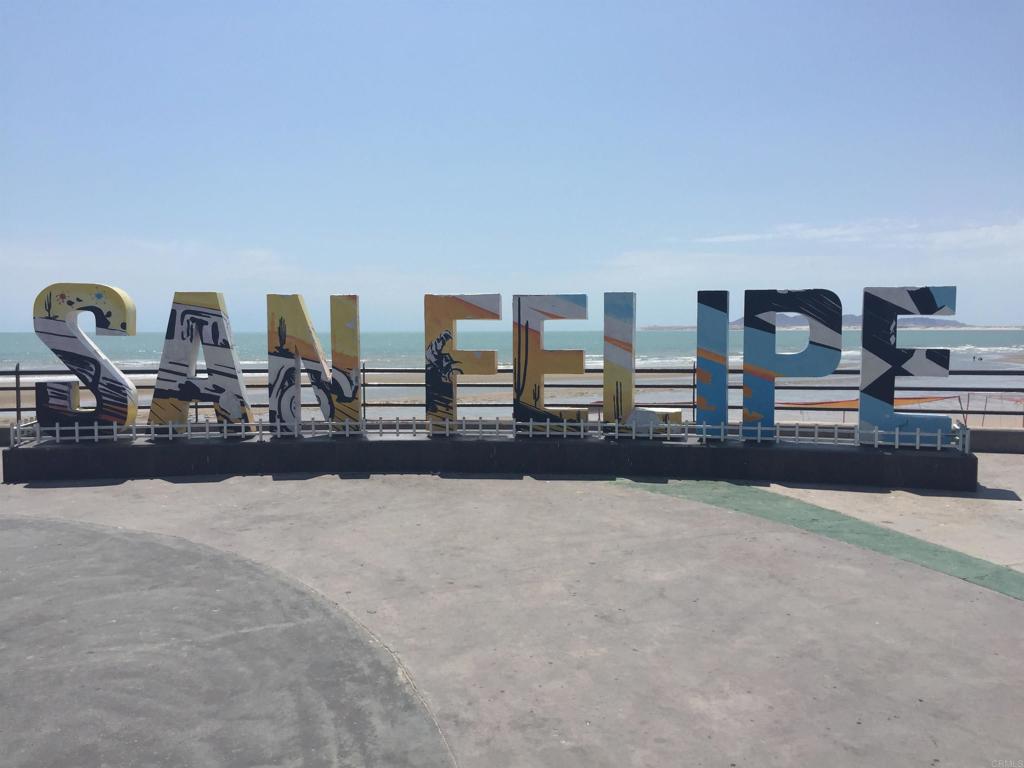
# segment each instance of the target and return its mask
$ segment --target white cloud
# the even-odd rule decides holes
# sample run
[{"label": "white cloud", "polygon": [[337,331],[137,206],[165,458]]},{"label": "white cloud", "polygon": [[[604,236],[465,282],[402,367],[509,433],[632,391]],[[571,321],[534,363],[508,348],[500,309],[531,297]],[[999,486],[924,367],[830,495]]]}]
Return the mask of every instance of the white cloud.
[{"label": "white cloud", "polygon": [[915,224],[901,224],[887,219],[828,226],[816,226],[803,223],[792,223],[778,225],[764,232],[752,233],[727,234],[696,238],[693,242],[705,244],[720,244],[777,241],[795,241],[849,243],[862,242],[897,232],[905,232],[916,228]]},{"label": "white cloud", "polygon": [[929,231],[900,233],[891,244],[947,250],[983,248],[1024,248],[1024,218],[1014,223],[978,225],[947,229],[940,229]]},{"label": "white cloud", "polygon": [[828,287],[840,294],[849,311],[858,311],[863,285],[959,285],[959,312],[967,322],[1023,322],[1017,293],[1024,263],[1024,220],[935,226],[892,220],[874,220],[835,225],[784,224],[766,231],[671,242],[595,256],[593,262],[551,256],[545,269],[530,268],[530,261],[484,259],[473,267],[432,259],[376,259],[368,252],[356,261],[340,252],[337,260],[291,255],[260,246],[228,247],[193,241],[163,241],[123,238],[76,242],[0,241],[0,268],[9,298],[0,305],[0,330],[30,330],[32,299],[41,288],[56,281],[92,281],[119,285],[136,299],[140,330],[162,329],[174,290],[212,290],[224,292],[236,330],[258,330],[265,324],[265,294],[274,292],[304,294],[316,324],[327,327],[330,293],[355,293],[361,296],[362,325],[366,330],[417,329],[422,322],[422,295],[426,292],[501,292],[508,315],[512,293],[587,292],[593,301],[590,325],[600,324],[600,296],[603,291],[626,290],[638,292],[638,315],[642,323],[691,323],[695,315],[695,293],[700,289],[732,290],[734,303],[741,302],[743,289]]},{"label": "white cloud", "polygon": [[733,292],[734,311],[746,288],[830,288],[839,294],[849,312],[858,312],[864,285],[958,285],[959,315],[967,322],[1020,324],[1024,320],[1017,297],[1019,279],[1024,276],[1024,218],[1009,222],[964,224],[957,226],[925,226],[912,221],[876,220],[824,226],[803,223],[780,225],[766,231],[720,235],[690,240],[693,247],[633,249],[606,259],[595,275],[606,287],[642,291],[642,304],[655,310],[654,322],[681,322],[672,316],[692,319],[692,298],[697,289],[721,289]]},{"label": "white cloud", "polygon": [[763,232],[726,234],[694,238],[693,243],[711,245],[775,242],[784,243],[806,242],[840,244],[869,244],[881,247],[914,247],[938,249],[1014,247],[1024,245],[1024,219],[1009,223],[972,224],[955,227],[925,227],[917,223],[885,219],[824,226],[801,223],[781,224]]},{"label": "white cloud", "polygon": [[353,264],[340,260],[332,268],[317,268],[264,247],[227,248],[193,241],[160,241],[116,238],[71,244],[40,242],[0,242],[0,271],[16,299],[0,306],[0,330],[28,330],[31,326],[31,304],[37,292],[50,283],[70,281],[105,283],[126,289],[137,305],[139,330],[162,329],[174,290],[222,291],[236,330],[256,330],[264,325],[266,293],[303,293],[315,322],[327,324],[329,297],[333,293],[357,293],[368,297],[365,314],[374,322],[387,323],[389,315],[421,316],[423,310],[410,311],[421,299],[422,290],[436,290],[467,281],[472,275],[432,276],[428,286],[417,269],[397,270],[373,263]]}]

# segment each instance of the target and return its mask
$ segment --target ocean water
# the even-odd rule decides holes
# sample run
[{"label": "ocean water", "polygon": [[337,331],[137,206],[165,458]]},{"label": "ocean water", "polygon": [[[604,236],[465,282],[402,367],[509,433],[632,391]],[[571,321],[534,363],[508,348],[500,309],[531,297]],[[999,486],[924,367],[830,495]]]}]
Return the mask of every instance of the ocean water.
[{"label": "ocean water", "polygon": [[[909,329],[899,332],[898,343],[903,346],[949,348],[952,352],[952,368],[1024,368],[1024,329]],[[683,367],[693,365],[696,352],[696,330],[691,330],[637,331],[637,368]],[[421,332],[364,332],[361,337],[362,357],[369,367],[422,367],[424,342]],[[92,336],[99,347],[121,368],[153,368],[158,365],[163,343],[163,333],[149,332],[130,337]],[[63,370],[58,360],[39,340],[34,333],[9,333],[0,333],[0,375],[7,373],[19,362],[24,369]],[[601,366],[604,335],[599,331],[548,331],[544,334],[547,348],[584,349],[588,366]],[[466,349],[496,349],[500,365],[511,365],[513,338],[510,330],[502,332],[465,331],[459,333],[459,347]],[[258,367],[266,366],[266,335],[261,332],[235,332],[235,344],[244,366]],[[783,353],[799,352],[806,345],[807,333],[802,329],[780,329],[777,334],[777,349]],[[843,330],[843,367],[859,366],[860,331]],[[730,354],[738,365],[742,354],[742,331],[734,330],[730,332]],[[325,354],[330,355],[330,333],[320,335]]]},{"label": "ocean water", "polygon": [[[956,387],[939,393],[944,399],[935,405],[949,413],[972,407],[1017,414],[1012,426],[1021,426],[1024,406],[1024,329],[910,329],[899,332],[898,343],[906,347],[935,347],[951,349],[951,368],[968,373],[950,378],[923,378],[899,380],[905,387],[900,396],[933,395],[930,387]],[[33,333],[0,333],[0,385],[13,384],[12,369],[19,362],[24,370],[40,370],[40,375],[27,374],[21,379],[24,385],[50,377],[45,371],[68,373]],[[688,367],[695,363],[696,331],[692,330],[637,331],[637,369]],[[361,337],[362,357],[369,368],[423,368],[424,339],[419,332],[364,332]],[[162,333],[141,333],[133,337],[93,337],[101,349],[124,370],[157,368],[163,343]],[[422,416],[422,385],[413,386],[369,387],[365,392],[370,417]],[[843,388],[826,391],[812,389],[821,379],[787,380],[799,386],[812,385],[804,389],[779,390],[778,401],[782,406],[857,398],[860,377],[833,375],[827,383]],[[459,394],[463,404],[476,400],[468,416],[488,419],[510,415],[511,391],[506,383],[487,389],[467,389]],[[602,366],[603,334],[599,331],[545,331],[545,345],[549,348],[584,349],[588,367]],[[661,376],[658,389],[638,391],[638,402],[654,405],[673,405],[691,398],[691,374]],[[505,332],[461,331],[458,345],[464,349],[496,349],[500,366],[512,365],[512,330]],[[235,332],[235,342],[244,367],[266,368],[266,336],[256,332]],[[594,386],[551,391],[556,405],[586,405],[600,401],[600,381]],[[841,369],[860,367],[860,331],[844,330]],[[805,329],[779,329],[776,346],[781,353],[799,352],[807,343]],[[742,330],[730,331],[731,367],[740,367],[742,360]],[[308,419],[319,414],[311,391],[304,393],[304,413]],[[265,386],[249,383],[254,404],[265,401]],[[742,399],[741,388],[730,389],[730,405],[738,407]],[[320,336],[326,355],[330,352],[329,334]],[[822,412],[811,411],[812,418],[829,420]],[[139,403],[147,405],[151,394],[143,392]],[[982,393],[1003,388],[1003,392],[991,395]],[[85,392],[82,405],[92,402]],[[739,384],[738,374],[731,381]],[[672,383],[678,388],[663,388]]]}]

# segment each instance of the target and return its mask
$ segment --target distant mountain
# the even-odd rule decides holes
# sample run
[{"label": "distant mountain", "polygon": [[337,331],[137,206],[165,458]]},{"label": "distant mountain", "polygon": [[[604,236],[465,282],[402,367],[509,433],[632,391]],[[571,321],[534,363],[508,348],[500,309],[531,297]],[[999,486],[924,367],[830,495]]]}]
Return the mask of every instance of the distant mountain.
[{"label": "distant mountain", "polygon": [[[972,326],[956,320],[937,317],[908,317],[900,317],[900,327],[921,329],[932,328],[966,328]],[[780,328],[795,328],[806,327],[806,320],[802,315],[786,313],[778,313],[776,317],[776,325]],[[695,326],[691,325],[647,325],[640,330],[653,331],[693,330]],[[862,324],[862,315],[844,314],[842,318],[842,327],[859,329]],[[743,329],[743,316],[730,322],[730,329]]]},{"label": "distant mountain", "polygon": [[[900,319],[900,327],[907,328],[955,328],[966,327],[965,323],[952,319],[924,316],[926,317],[908,317]],[[780,328],[797,327],[804,327],[808,323],[802,315],[786,313],[777,313],[776,318],[776,326]],[[842,324],[844,328],[860,328],[862,324],[862,315],[844,314],[842,318]],[[743,318],[742,316],[730,322],[730,328],[743,328]]]}]

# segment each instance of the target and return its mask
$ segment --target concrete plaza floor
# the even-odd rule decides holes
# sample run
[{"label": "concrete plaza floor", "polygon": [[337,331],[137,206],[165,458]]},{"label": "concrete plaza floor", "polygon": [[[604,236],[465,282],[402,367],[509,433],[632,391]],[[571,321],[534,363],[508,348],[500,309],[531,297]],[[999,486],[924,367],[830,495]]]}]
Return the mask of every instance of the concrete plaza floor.
[{"label": "concrete plaza floor", "polygon": [[849,515],[1024,572],[1024,456],[1017,454],[979,454],[979,489],[973,493],[961,493],[897,490],[856,487],[792,487],[772,485],[773,491]]},{"label": "concrete plaza floor", "polygon": [[[743,766],[752,765],[979,766],[1024,759],[1024,591],[1021,564],[1024,457],[982,456],[982,493],[956,496],[753,488],[723,483],[637,483],[589,479],[284,476],[0,488],[0,766],[99,765],[89,758],[109,753],[130,764],[231,765],[235,749],[260,749],[266,765],[653,766]],[[980,565],[992,568],[998,589],[950,575]],[[834,524],[850,518],[876,534],[859,547],[861,529]],[[272,729],[260,726],[276,708],[287,715]],[[75,760],[75,741],[88,738],[86,760]],[[189,684],[175,681],[176,663]],[[319,726],[302,729],[314,712]]]}]

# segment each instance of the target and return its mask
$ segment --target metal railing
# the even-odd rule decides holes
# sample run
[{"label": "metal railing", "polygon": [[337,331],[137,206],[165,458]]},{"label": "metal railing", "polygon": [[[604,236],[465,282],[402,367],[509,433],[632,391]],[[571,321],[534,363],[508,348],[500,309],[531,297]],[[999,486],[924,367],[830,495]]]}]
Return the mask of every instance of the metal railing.
[{"label": "metal railing", "polygon": [[[897,386],[895,392],[942,397],[929,407],[896,408],[897,412],[941,414],[958,417],[966,423],[970,416],[1020,417],[1024,427],[1024,386],[980,386],[954,383],[957,377],[1024,377],[1024,369],[977,370],[955,369],[950,371],[950,385],[924,385],[920,382]],[[370,367],[364,363],[360,369],[363,392],[363,420],[371,418],[376,410],[425,409],[424,399],[394,401],[370,399],[374,391],[423,388],[423,369]],[[689,409],[691,418],[695,418],[695,367],[640,368],[636,372],[636,389],[639,394],[655,391],[679,392],[681,397],[669,401],[648,402],[638,399],[635,407]],[[14,414],[18,423],[35,410],[25,404],[25,392],[34,395],[34,383],[24,382],[27,377],[72,377],[71,372],[48,369],[24,369],[18,364],[12,369],[0,369],[0,380],[9,379],[13,384],[0,384],[0,393],[15,392],[14,405],[0,403],[0,414]],[[860,369],[838,369],[827,377],[795,383],[781,378],[774,387],[780,392],[847,392],[850,400],[857,400]],[[561,376],[562,381],[545,383],[545,389],[593,392],[596,398],[587,402],[548,401],[545,406],[553,408],[586,408],[600,412],[601,380],[565,381],[566,376]],[[459,380],[459,390],[506,390],[509,396],[503,400],[459,401],[459,409],[511,410],[511,382],[485,382]],[[777,402],[776,411],[811,411],[823,413],[856,413],[857,405],[831,405],[808,402]],[[158,372],[155,368],[123,369],[141,393],[154,391],[154,383],[138,379],[155,379]],[[304,407],[315,408],[315,402],[307,375],[303,374]],[[742,373],[742,368],[730,368],[729,391],[743,390],[743,385],[735,376]],[[1003,403],[1011,395],[1022,395],[1009,407],[988,408],[988,400],[993,397]],[[243,368],[243,378],[266,377],[267,368]],[[247,383],[250,394],[267,391],[265,382]],[[195,403],[192,407],[197,420],[200,411],[214,409],[213,403]],[[266,399],[253,399],[251,405],[257,410],[269,408]],[[664,382],[652,378],[667,375],[680,377],[678,381]],[[592,376],[603,372],[600,367],[587,367],[584,373]],[[500,367],[497,374],[511,376],[512,367]],[[729,411],[741,411],[741,403],[729,403]],[[972,408],[972,397],[978,404],[983,396],[986,405]],[[857,377],[853,382],[840,383],[840,377]],[[138,408],[148,411],[148,402],[143,401]],[[949,407],[954,397],[957,405]]]},{"label": "metal railing", "polygon": [[860,429],[860,425],[793,423],[766,427],[740,424],[650,423],[643,426],[630,426],[615,422],[587,421],[562,422],[481,418],[437,421],[412,417],[379,418],[375,420],[337,421],[318,419],[303,420],[290,425],[262,420],[237,423],[197,421],[168,425],[131,424],[122,426],[99,422],[44,426],[37,421],[13,425],[11,446],[16,449],[33,446],[108,442],[130,444],[140,441],[178,441],[241,440],[261,442],[279,439],[316,438],[405,438],[456,437],[484,440],[523,438],[573,440],[579,439],[646,440],[699,445],[720,443],[830,445],[867,445],[897,449],[970,451],[970,430],[960,422],[950,431]]}]

